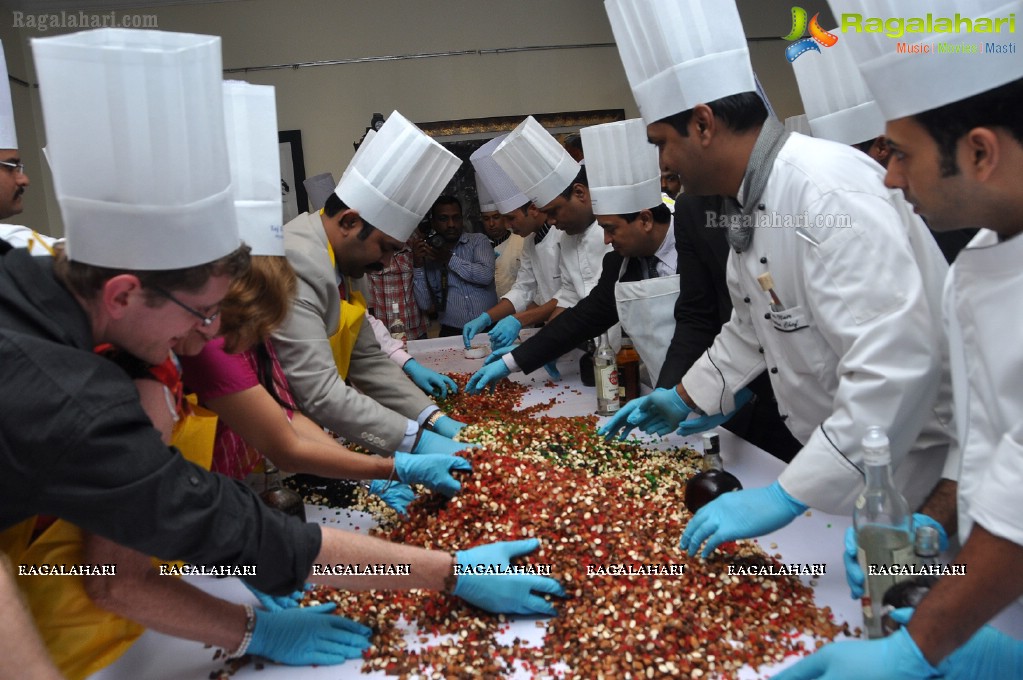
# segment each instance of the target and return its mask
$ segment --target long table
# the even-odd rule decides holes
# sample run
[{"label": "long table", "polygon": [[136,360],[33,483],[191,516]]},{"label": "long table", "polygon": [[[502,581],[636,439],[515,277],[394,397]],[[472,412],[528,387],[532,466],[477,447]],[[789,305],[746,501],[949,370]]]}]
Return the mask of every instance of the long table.
[{"label": "long table", "polygon": [[[789,525],[758,540],[770,554],[780,553],[785,564],[826,564],[825,574],[814,579],[815,600],[819,606],[830,606],[838,622],[848,622],[851,629],[861,625],[859,602],[851,599],[845,581],[842,559],[843,534],[851,519],[811,510]],[[90,680],[206,680],[212,671],[223,668],[223,662],[212,662],[213,651],[203,645],[147,631],[115,664],[92,676]],[[578,416],[596,412],[595,388],[582,386],[578,370],[578,351],[571,351],[557,362],[562,378],[551,387],[546,372],[541,369],[528,376],[513,374],[510,379],[530,386],[522,405],[529,406],[555,398],[558,402],[545,413],[557,416]],[[720,433],[724,466],[738,477],[748,489],[767,485],[775,480],[785,465],[762,450],[722,429]],[[361,660],[330,667],[285,667],[267,662],[260,671],[253,664],[236,671],[234,678],[256,680],[337,680],[341,678],[385,678],[383,673],[361,674]],[[475,372],[484,360],[464,357],[461,337],[411,341],[408,350],[422,364],[443,372]],[[309,520],[368,532],[373,519],[362,513],[307,506]],[[185,577],[197,587],[234,602],[256,604],[254,598],[237,579],[215,579],[204,577]],[[997,619],[997,626],[1018,638],[1023,638],[1023,607],[1013,604]],[[519,637],[528,643],[538,643],[544,634],[531,620],[513,622],[507,638]],[[792,658],[773,666],[742,669],[740,678],[761,678],[794,663]],[[665,446],[689,445],[699,449],[698,437],[686,438],[670,435],[662,440]],[[413,650],[418,646],[418,636],[407,636]],[[474,340],[474,345],[487,344],[485,333]],[[530,677],[523,669],[516,677]]]}]

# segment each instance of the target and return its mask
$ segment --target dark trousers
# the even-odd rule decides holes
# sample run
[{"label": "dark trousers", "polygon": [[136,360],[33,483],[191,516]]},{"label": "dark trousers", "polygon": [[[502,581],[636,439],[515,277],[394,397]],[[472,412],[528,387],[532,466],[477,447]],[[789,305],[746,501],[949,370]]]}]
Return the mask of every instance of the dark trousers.
[{"label": "dark trousers", "polygon": [[440,327],[439,337],[461,336],[463,328],[459,327],[450,326],[442,324]]}]

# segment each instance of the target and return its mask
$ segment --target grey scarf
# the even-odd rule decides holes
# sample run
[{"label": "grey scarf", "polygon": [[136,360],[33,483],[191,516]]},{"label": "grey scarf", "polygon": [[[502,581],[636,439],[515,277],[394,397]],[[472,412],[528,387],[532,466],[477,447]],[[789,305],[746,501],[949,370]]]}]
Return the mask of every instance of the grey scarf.
[{"label": "grey scarf", "polygon": [[753,236],[753,221],[750,215],[758,204],[768,180],[776,157],[790,134],[777,119],[769,116],[764,123],[753,148],[746,171],[740,207],[734,199],[727,198],[724,203],[723,212],[728,219],[728,228],[727,239],[731,247],[739,254],[750,247]]}]

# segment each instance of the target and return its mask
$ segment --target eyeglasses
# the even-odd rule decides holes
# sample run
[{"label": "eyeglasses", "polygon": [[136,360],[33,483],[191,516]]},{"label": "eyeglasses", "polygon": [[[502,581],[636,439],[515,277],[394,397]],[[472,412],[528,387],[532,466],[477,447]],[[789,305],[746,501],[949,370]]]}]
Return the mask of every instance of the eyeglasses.
[{"label": "eyeglasses", "polygon": [[24,174],[25,166],[26,165],[22,162],[0,161],[0,165],[11,169],[17,174]]},{"label": "eyeglasses", "polygon": [[169,300],[195,317],[201,320],[202,327],[210,327],[218,317],[220,313],[220,309],[209,315],[205,315],[192,307],[182,302],[169,292],[161,288],[153,286],[148,287],[161,296]]}]

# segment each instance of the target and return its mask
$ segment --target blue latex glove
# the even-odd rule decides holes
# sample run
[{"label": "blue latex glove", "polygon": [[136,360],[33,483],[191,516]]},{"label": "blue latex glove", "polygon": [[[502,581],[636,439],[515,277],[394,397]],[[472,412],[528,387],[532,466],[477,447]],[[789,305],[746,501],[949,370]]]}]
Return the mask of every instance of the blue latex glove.
[{"label": "blue latex glove", "polygon": [[393,509],[401,515],[407,515],[407,507],[415,498],[415,491],[407,484],[384,480],[373,480],[370,485],[369,493],[377,496],[389,507]]},{"label": "blue latex glove", "polygon": [[448,416],[442,416],[433,424],[433,431],[442,436],[452,439],[465,427],[465,423],[456,420]]},{"label": "blue latex glove", "polygon": [[298,590],[284,596],[273,596],[265,593],[257,589],[247,582],[242,580],[243,585],[255,596],[264,609],[270,612],[276,612],[288,609],[299,607],[304,594],[303,590]]},{"label": "blue latex glove", "polygon": [[807,510],[807,506],[792,498],[777,481],[768,487],[732,491],[715,499],[700,509],[689,522],[680,542],[680,548],[691,556],[695,555],[702,544],[707,543],[700,556],[707,558],[721,543],[763,535],[783,527]]},{"label": "blue latex glove", "polygon": [[747,388],[742,388],[735,396],[735,408],[727,414],[708,415],[686,420],[679,425],[676,434],[683,436],[688,436],[700,433],[718,427],[729,420],[744,406],[753,399],[753,393]]},{"label": "blue latex glove", "polygon": [[454,470],[472,472],[472,467],[468,460],[457,456],[439,455],[434,454],[416,455],[400,452],[395,452],[394,464],[398,479],[407,484],[421,484],[433,491],[437,491],[449,497],[455,495],[461,488],[460,483],[451,476],[450,472]]},{"label": "blue latex glove", "polygon": [[561,377],[560,371],[557,369],[556,361],[552,361],[544,364],[544,368],[553,381],[559,381]]},{"label": "blue latex glove", "polygon": [[[858,561],[858,547],[854,527],[848,527],[844,536],[845,551],[843,555],[846,577],[852,599],[859,599],[863,596],[865,579],[862,569]],[[929,516],[916,512],[913,516],[913,526],[930,526],[937,529],[939,536],[939,547],[943,553],[948,547],[948,537],[942,525]]]},{"label": "blue latex glove", "polygon": [[[546,577],[524,574],[459,574],[457,579],[453,594],[480,608],[495,613],[557,615],[556,611],[552,604],[536,593],[547,593],[564,598],[564,591],[556,580]],[[516,541],[492,543],[456,553],[457,564],[461,566],[507,567],[511,558],[528,554],[540,547],[537,538]]]},{"label": "blue latex glove", "polygon": [[360,658],[363,651],[370,646],[371,629],[348,619],[330,613],[336,608],[336,604],[331,603],[308,608],[290,609],[278,612],[265,612],[257,609],[255,613],[256,621],[248,652],[289,665],[332,665],[342,663],[349,659]]},{"label": "blue latex glove", "polygon": [[639,427],[643,432],[663,436],[674,430],[692,411],[681,398],[675,388],[658,388],[649,395],[630,401],[608,422],[598,429],[598,433],[608,439],[620,431],[619,438],[624,439],[634,427]]},{"label": "blue latex glove", "polygon": [[504,361],[496,360],[485,364],[482,368],[472,375],[466,385],[466,392],[469,394],[475,394],[480,392],[489,385],[492,392],[495,384],[500,380],[508,376],[510,372]]},{"label": "blue latex glove", "polygon": [[421,431],[419,440],[412,452],[414,454],[438,454],[451,455],[479,445],[475,444],[456,442],[439,434],[423,429]]},{"label": "blue latex glove", "polygon": [[[957,649],[937,665],[944,678],[955,680],[981,680],[1023,677],[1023,642],[1015,639],[990,626],[984,626],[962,646]],[[910,622],[914,609],[906,607],[891,612],[891,618],[904,625]]]},{"label": "blue latex glove", "polygon": [[514,345],[510,345],[494,349],[484,360],[484,365],[494,363],[504,355],[514,350],[516,346]]},{"label": "blue latex glove", "polygon": [[492,319],[488,313],[484,312],[474,319],[466,323],[463,327],[462,335],[465,348],[468,349],[471,347],[471,341],[477,334],[487,329],[492,323]]},{"label": "blue latex glove", "polygon": [[867,641],[848,641],[828,644],[816,653],[774,676],[775,680],[809,680],[819,678],[823,680],[872,680],[877,679],[912,680],[942,677],[939,671],[928,663],[904,627],[888,637]]},{"label": "blue latex glove", "polygon": [[427,394],[441,398],[445,398],[449,392],[453,394],[457,392],[457,384],[449,377],[436,372],[421,365],[415,359],[411,359],[402,366],[403,370],[417,386]]},{"label": "blue latex glove", "polygon": [[513,316],[507,316],[496,323],[496,324],[489,332],[490,343],[492,348],[500,348],[514,344],[523,325]]}]

